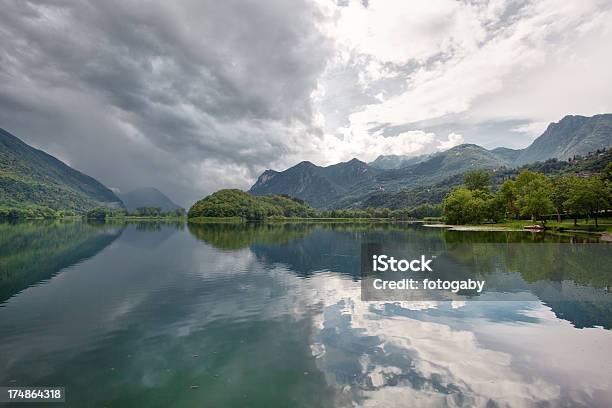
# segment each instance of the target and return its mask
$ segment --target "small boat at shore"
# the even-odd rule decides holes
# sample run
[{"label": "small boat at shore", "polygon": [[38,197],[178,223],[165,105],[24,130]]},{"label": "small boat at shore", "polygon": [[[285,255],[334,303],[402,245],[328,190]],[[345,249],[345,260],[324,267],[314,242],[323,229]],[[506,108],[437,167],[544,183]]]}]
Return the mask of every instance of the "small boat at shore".
[{"label": "small boat at shore", "polygon": [[525,225],[523,228],[527,230],[537,231],[541,231],[545,229],[543,226],[536,224],[532,225]]}]

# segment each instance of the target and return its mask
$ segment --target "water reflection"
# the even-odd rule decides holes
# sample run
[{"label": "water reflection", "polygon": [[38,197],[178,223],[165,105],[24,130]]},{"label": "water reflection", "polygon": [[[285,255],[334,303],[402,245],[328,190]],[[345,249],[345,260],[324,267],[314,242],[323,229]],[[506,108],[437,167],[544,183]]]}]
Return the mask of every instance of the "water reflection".
[{"label": "water reflection", "polygon": [[50,278],[59,271],[93,256],[110,244],[120,235],[122,228],[103,224],[96,224],[77,222],[43,221],[45,222],[0,223],[0,302],[4,301],[20,291],[39,282]]},{"label": "water reflection", "polygon": [[[420,246],[453,248],[458,236],[445,231],[394,225],[377,226],[323,225],[247,226],[225,225],[182,226],[161,224],[113,226],[123,232],[96,254],[64,266],[53,278],[15,294],[0,306],[0,384],[66,386],[70,406],[224,407],[245,406],[289,406],[293,407],[372,406],[382,407],[447,406],[609,406],[612,399],[610,379],[612,331],[591,326],[602,321],[603,313],[594,310],[581,330],[541,301],[534,291],[533,301],[497,302],[363,302],[360,295],[359,250],[362,240]],[[606,284],[608,275],[581,276],[563,271],[552,277],[559,282],[580,278],[583,286]],[[474,242],[533,240],[532,234],[465,237]],[[523,277],[518,263],[508,271],[530,285],[550,278],[541,272]],[[467,264],[474,260],[461,250],[456,257]],[[488,255],[493,265],[499,264],[494,255]]]},{"label": "water reflection", "polygon": [[361,225],[331,224],[242,225],[210,224],[211,225],[189,225],[189,231],[199,239],[219,249],[249,248],[256,256],[259,262],[269,267],[280,264],[301,276],[307,276],[326,271],[332,271],[359,279],[361,242],[375,242],[386,248],[398,248],[416,254],[438,254],[440,263],[447,262],[446,272],[455,276],[464,273],[487,279],[487,286],[500,293],[523,293],[519,296],[497,296],[497,298],[522,300],[541,300],[561,316],[579,327],[601,326],[612,329],[612,303],[609,288],[612,283],[612,246],[592,244],[592,238],[577,239],[568,236],[519,232],[453,231],[427,228],[406,224]]}]

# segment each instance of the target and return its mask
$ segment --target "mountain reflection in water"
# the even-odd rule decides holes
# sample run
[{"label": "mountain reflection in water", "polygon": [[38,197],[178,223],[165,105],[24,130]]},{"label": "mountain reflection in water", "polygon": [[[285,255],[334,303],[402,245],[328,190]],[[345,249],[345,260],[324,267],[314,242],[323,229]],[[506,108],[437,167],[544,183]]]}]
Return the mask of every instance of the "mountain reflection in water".
[{"label": "mountain reflection in water", "polygon": [[[545,299],[551,288],[570,288],[560,292],[601,291],[610,285],[612,274],[602,259],[583,259],[580,265],[558,266],[560,246],[570,238],[525,233],[449,231],[406,225],[379,224],[193,225],[170,224],[106,225],[66,224],[59,227],[33,223],[1,226],[5,245],[0,251],[4,300],[0,305],[0,384],[65,386],[71,406],[228,406],[366,406],[389,407],[440,406],[610,406],[612,402],[611,301],[604,300],[588,302]],[[456,259],[484,276],[508,277],[522,284],[533,300],[442,302],[362,302],[359,269],[362,241],[445,248]],[[496,244],[522,244],[519,254],[496,251]],[[482,245],[476,264],[463,245]]]}]

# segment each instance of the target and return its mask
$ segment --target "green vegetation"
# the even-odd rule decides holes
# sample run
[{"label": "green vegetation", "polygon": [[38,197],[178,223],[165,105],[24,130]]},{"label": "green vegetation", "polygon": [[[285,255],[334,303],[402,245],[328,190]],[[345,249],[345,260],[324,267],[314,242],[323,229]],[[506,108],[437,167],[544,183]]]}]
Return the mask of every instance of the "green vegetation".
[{"label": "green vegetation", "polygon": [[240,190],[221,190],[195,203],[188,212],[189,222],[230,222],[260,220],[281,221],[314,220],[318,221],[341,220],[356,222],[360,220],[387,220],[394,219],[398,220],[421,219],[428,217],[438,217],[442,214],[441,206],[427,204],[410,209],[391,210],[387,208],[345,209],[316,211],[302,200],[283,195],[253,196]]},{"label": "green vegetation", "polygon": [[[412,187],[408,184],[399,191],[378,191],[370,193],[356,202],[354,197],[348,197],[338,203],[339,207],[350,207],[365,208],[370,207],[379,208],[383,207],[393,209],[412,209],[425,204],[436,204],[441,203],[446,195],[455,188],[464,185],[464,178],[469,172],[461,172],[447,177],[440,181],[431,184]],[[575,156],[568,160],[550,159],[546,161],[533,163],[517,168],[501,167],[493,171],[488,172],[490,179],[490,186],[493,192],[499,190],[506,180],[516,178],[520,172],[527,170],[544,174],[552,178],[559,176],[570,176],[574,175],[585,177],[604,172],[605,168],[612,160],[612,149],[600,149],[583,156]]]},{"label": "green vegetation", "polygon": [[[82,212],[98,206],[121,207],[120,200],[113,192],[96,180],[68,166],[54,157],[44,152],[29,146],[16,137],[0,128],[0,206],[6,209],[14,210],[10,217],[28,218],[32,215],[37,218],[40,214],[41,209],[47,208],[56,211],[63,211],[67,210]],[[49,211],[41,210],[48,216]]]},{"label": "green vegetation", "polygon": [[301,200],[296,199],[285,196],[268,196],[256,197],[237,189],[227,189],[218,191],[207,197],[196,202],[188,211],[188,219],[193,219],[203,217],[238,217],[245,220],[261,220],[270,217],[313,217],[317,214],[310,206]]},{"label": "green vegetation", "polygon": [[7,219],[11,220],[20,219],[44,219],[61,218],[65,215],[73,215],[74,213],[67,211],[64,212],[55,210],[45,206],[39,206],[31,205],[33,206],[13,207],[0,207],[0,219]]},{"label": "green vegetation", "polygon": [[162,212],[162,209],[158,207],[144,207],[138,208],[135,212],[130,213],[122,209],[112,209],[105,207],[97,207],[90,210],[85,214],[85,219],[103,221],[107,219],[166,219],[185,218],[185,211],[181,208],[167,212]]},{"label": "green vegetation", "polygon": [[495,194],[490,191],[486,172],[479,170],[465,174],[465,186],[457,187],[446,196],[443,202],[444,219],[450,224],[481,224],[486,222],[497,223],[503,220],[529,219],[533,222],[540,221],[544,224],[552,218],[556,219],[556,223],[561,229],[562,217],[573,217],[575,227],[579,218],[585,217],[588,223],[593,217],[595,229],[599,228],[598,219],[612,208],[612,181],[609,176],[612,172],[612,164],[608,164],[600,175],[591,175],[590,177],[560,176],[549,177],[541,173],[524,170],[514,179],[506,179]]},{"label": "green vegetation", "polygon": [[450,223],[457,224],[480,224],[487,220],[493,222],[497,222],[504,218],[504,205],[507,200],[503,194],[492,194],[489,189],[490,177],[484,170],[476,170],[466,174],[465,178],[466,182],[466,187],[460,187],[453,190],[445,197],[442,207],[445,219]]}]

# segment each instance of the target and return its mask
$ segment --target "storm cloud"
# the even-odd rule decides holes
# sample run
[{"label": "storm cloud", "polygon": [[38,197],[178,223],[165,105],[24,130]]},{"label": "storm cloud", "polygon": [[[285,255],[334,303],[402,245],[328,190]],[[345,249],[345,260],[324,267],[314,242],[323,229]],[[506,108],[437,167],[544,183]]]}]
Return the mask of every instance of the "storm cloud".
[{"label": "storm cloud", "polygon": [[145,186],[157,187],[183,206],[217,189],[231,187],[247,189],[265,168],[283,169],[305,159],[324,165],[357,157],[368,162],[380,154],[421,154],[446,149],[463,142],[477,143],[487,147],[524,147],[550,123],[568,114],[589,115],[612,111],[612,55],[608,49],[612,38],[612,0],[514,0],[476,1],[436,0],[279,0],[83,1],[70,0],[38,1],[4,0],[0,17],[0,126],[108,185],[123,191]]},{"label": "storm cloud", "polygon": [[321,16],[313,4],[301,1],[236,1],[148,2],[123,0],[99,2],[66,1],[38,2],[4,1],[0,22],[0,83],[0,125],[28,142],[46,149],[75,167],[95,176],[108,185],[125,190],[141,185],[155,185],[187,205],[202,194],[227,185],[245,186],[260,168],[276,163],[298,145],[290,142],[292,137],[310,135],[317,137],[317,129],[312,122],[313,112],[311,95],[331,49],[329,42],[316,25]]}]

